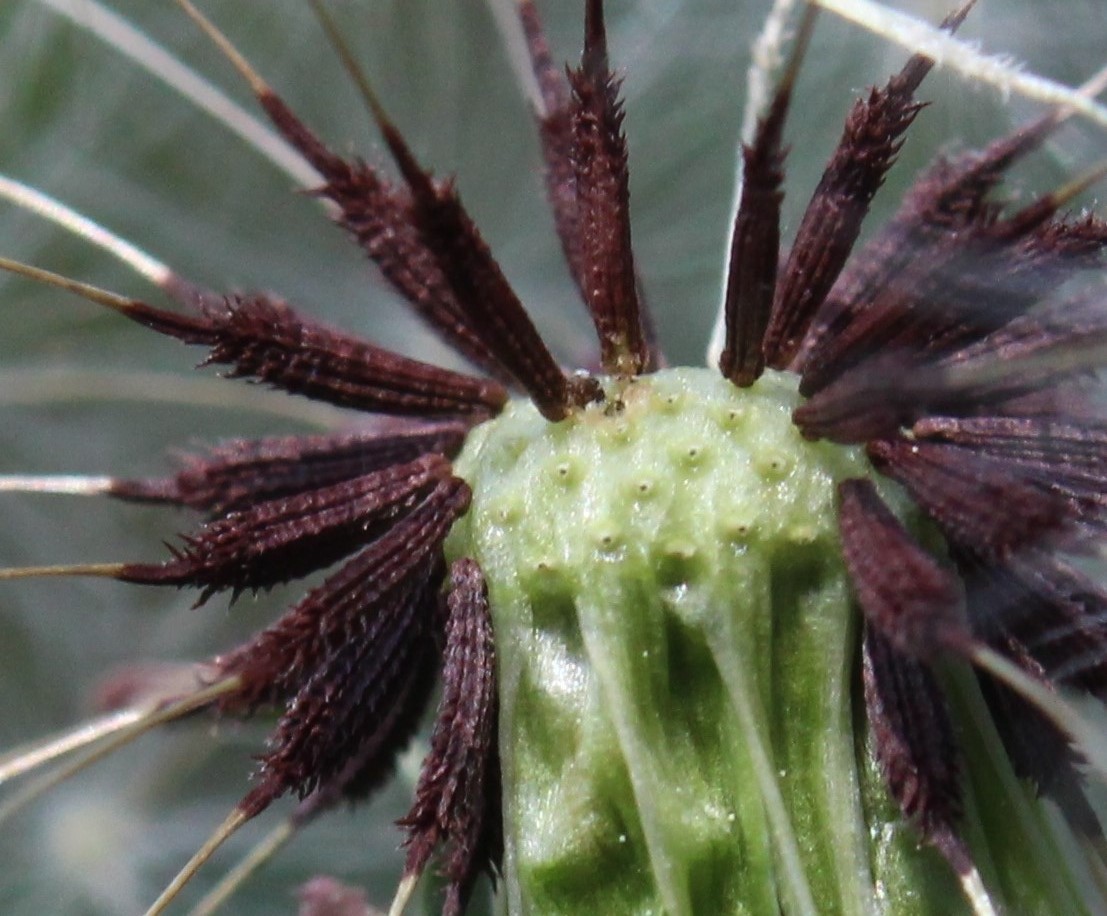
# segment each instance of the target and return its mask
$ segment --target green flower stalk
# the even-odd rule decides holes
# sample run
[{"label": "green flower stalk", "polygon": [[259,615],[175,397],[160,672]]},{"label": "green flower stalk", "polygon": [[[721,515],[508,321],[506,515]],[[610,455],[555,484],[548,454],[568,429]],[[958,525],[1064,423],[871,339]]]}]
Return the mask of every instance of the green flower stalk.
[{"label": "green flower stalk", "polygon": [[[859,722],[859,625],[838,537],[837,485],[846,479],[875,476],[860,449],[803,440],[791,418],[799,399],[794,376],[769,371],[748,389],[737,389],[710,370],[674,369],[627,383],[609,380],[607,402],[553,425],[522,401],[474,432],[455,466],[475,490],[472,505],[447,542],[447,555],[476,557],[488,578],[499,660],[502,764],[505,776],[505,891],[511,911],[545,913],[772,913],[944,913],[973,911],[954,875],[936,852],[920,849],[918,835],[887,796],[868,729]],[[996,905],[1027,912],[1088,911],[1082,868],[1056,869],[1073,837],[1048,823],[1027,788],[1002,763],[1004,752],[971,685],[950,671],[967,722],[985,723],[978,736],[965,729],[968,777],[981,782],[970,816],[975,860],[988,862]],[[904,495],[880,483],[891,503],[914,516]]]},{"label": "green flower stalk", "polygon": [[[0,759],[0,784],[29,777],[0,807],[0,823],[38,795],[155,727],[198,714],[274,721],[249,791],[147,911],[163,913],[227,839],[290,795],[299,800],[266,839],[197,904],[210,914],[257,868],[317,817],[379,791],[437,695],[437,712],[403,828],[406,860],[390,914],[405,912],[429,868],[441,872],[442,913],[474,912],[481,875],[491,875],[504,913],[801,914],[1090,913],[1107,910],[1103,829],[1083,779],[1107,774],[1105,743],[1067,695],[1107,696],[1107,591],[1084,571],[1107,530],[1107,424],[1096,378],[1107,339],[1103,220],[1064,209],[1107,170],[1098,165],[1059,189],[1017,206],[998,195],[1007,171],[1057,134],[1075,107],[1056,108],[979,150],[934,161],[865,244],[858,244],[867,213],[924,104],[916,97],[934,62],[922,52],[856,102],[789,247],[781,244],[786,120],[816,16],[805,4],[789,56],[743,151],[743,180],[730,240],[717,366],[670,368],[651,317],[631,245],[629,164],[619,80],[609,60],[603,2],[586,0],[580,66],[563,71],[553,60],[535,4],[520,0],[510,10],[544,158],[546,191],[569,274],[594,324],[596,347],[569,370],[551,353],[450,182],[429,173],[380,100],[322,0],[310,4],[382,137],[392,170],[335,153],[190,0],[177,2],[247,84],[275,134],[236,113],[228,119],[319,197],[400,297],[476,371],[445,369],[312,319],[272,293],[210,291],[30,187],[0,178],[0,193],[114,254],[176,304],[168,309],[2,257],[0,268],[88,300],[156,333],[205,350],[228,374],[365,416],[320,434],[234,439],[182,458],[177,472],[164,477],[5,476],[0,490],[96,495],[196,512],[201,519],[162,560],[0,569],[0,580],[83,575],[234,597],[318,574],[312,585],[266,628],[197,666],[130,670],[106,683],[96,720]],[[360,896],[322,879],[303,892],[304,909],[367,908]],[[948,14],[940,30],[955,34],[973,2]]]},{"label": "green flower stalk", "polygon": [[[836,482],[868,472],[859,450],[803,441],[790,417],[797,400],[794,379],[770,372],[749,389],[738,389],[710,370],[666,370],[626,384],[611,382],[606,404],[551,426],[528,404],[516,404],[473,434],[457,465],[474,489],[473,504],[448,545],[448,552],[477,558],[488,577],[499,658],[506,825],[505,879],[520,912],[771,912],[782,902],[822,901],[821,911],[857,911],[863,897],[852,884],[869,869],[855,759],[851,702],[858,630],[837,545]],[[809,888],[808,871],[825,879]]]}]

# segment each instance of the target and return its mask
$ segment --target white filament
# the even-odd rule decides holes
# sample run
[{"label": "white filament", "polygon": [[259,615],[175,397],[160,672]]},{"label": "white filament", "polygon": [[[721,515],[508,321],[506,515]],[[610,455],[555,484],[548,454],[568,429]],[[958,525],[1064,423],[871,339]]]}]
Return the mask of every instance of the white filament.
[{"label": "white filament", "polygon": [[388,912],[388,916],[403,916],[403,915],[415,889],[419,876],[414,874],[404,876],[400,883]]},{"label": "white filament", "polygon": [[512,68],[515,74],[521,91],[536,113],[541,116],[546,114],[545,105],[537,79],[534,73],[526,40],[519,17],[518,0],[487,0],[487,4],[495,23]]},{"label": "white filament", "polygon": [[1103,127],[1107,127],[1107,108],[1077,89],[1027,71],[1009,58],[985,54],[971,45],[928,23],[870,0],[814,0],[817,4],[914,53],[921,53],[934,60],[937,66],[948,68],[976,82],[997,88],[1005,95],[1021,95],[1027,98],[1068,108]]},{"label": "white filament", "polygon": [[1107,781],[1107,736],[1059,694],[1028,675],[1011,661],[986,646],[974,646],[969,650],[968,657],[976,666],[992,675],[1034,706],[1051,722],[1072,739],[1075,745],[1101,780]]},{"label": "white filament", "polygon": [[145,916],[158,916],[174,901],[181,891],[191,880],[197,872],[232,835],[249,820],[250,816],[241,809],[235,808],[225,820],[205,842],[147,910]]},{"label": "white filament", "polygon": [[8,200],[23,209],[42,217],[111,254],[155,285],[160,286],[169,281],[173,275],[171,269],[139,248],[47,194],[8,176],[0,175],[0,197]]},{"label": "white filament", "polygon": [[[797,0],[775,0],[762,29],[752,45],[751,63],[747,73],[747,91],[739,144],[735,157],[735,171],[730,216],[727,223],[728,231],[734,225],[740,206],[743,187],[743,166],[742,145],[753,141],[758,119],[769,102],[775,76],[783,61],[783,48],[789,37],[788,26]],[[721,297],[707,351],[707,362],[710,367],[717,366],[725,345],[726,324],[725,317],[725,300],[729,271],[729,252],[730,238],[728,233],[722,264]]]},{"label": "white filament", "polygon": [[92,744],[109,735],[131,726],[149,715],[150,709],[128,708],[110,713],[102,717],[84,722],[58,736],[41,741],[28,748],[19,749],[0,758],[0,785],[71,752]]},{"label": "white filament", "polygon": [[963,892],[973,909],[975,916],[999,916],[991,901],[978,870],[973,866],[966,872],[958,875]]},{"label": "white filament", "polygon": [[[747,97],[742,119],[741,138],[744,143],[752,143],[756,130],[757,120],[770,101],[775,74],[783,64],[783,48],[789,38],[787,26],[798,0],[776,0],[761,30],[752,47],[752,60],[747,75]],[[740,168],[742,160],[740,156],[736,158]]]},{"label": "white filament", "polygon": [[285,820],[264,837],[239,863],[226,872],[190,912],[188,916],[214,916],[246,880],[271,859],[295,834],[298,825],[291,820]]},{"label": "white filament", "polygon": [[0,492],[13,492],[70,495],[101,495],[109,491],[113,482],[111,477],[91,475],[13,475],[0,475]]},{"label": "white filament", "polygon": [[182,62],[119,15],[96,0],[37,0],[40,4],[65,17],[100,39],[190,101],[240,138],[303,187],[315,187],[322,181],[315,169],[296,151],[273,131]]}]

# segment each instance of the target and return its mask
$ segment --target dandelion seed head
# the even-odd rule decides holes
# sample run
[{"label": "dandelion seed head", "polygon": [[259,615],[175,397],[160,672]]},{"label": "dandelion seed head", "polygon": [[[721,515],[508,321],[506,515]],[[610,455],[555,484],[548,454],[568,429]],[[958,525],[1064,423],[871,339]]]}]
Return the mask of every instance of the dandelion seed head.
[{"label": "dandelion seed head", "polygon": [[[816,899],[853,913],[883,898],[966,902],[980,916],[1000,901],[1074,903],[1091,885],[1079,859],[1054,875],[1020,776],[1063,809],[1075,844],[1101,830],[1080,789],[1080,765],[1106,766],[1084,720],[1052,688],[1103,691],[1107,596],[1063,555],[1093,549],[1104,524],[1098,470],[1107,442],[1077,374],[1098,359],[1103,317],[1090,285],[1068,281],[1100,271],[1107,232],[1097,219],[1065,219],[1068,192],[1005,208],[987,196],[1012,162],[1048,140],[1062,115],[977,154],[936,161],[863,247],[867,211],[923,106],[915,92],[930,67],[921,57],[859,100],[790,246],[781,246],[785,114],[794,85],[786,76],[743,153],[745,172],[730,249],[720,370],[668,369],[648,305],[686,300],[644,282],[657,264],[684,265],[680,246],[632,247],[624,105],[651,91],[612,72],[607,37],[638,47],[642,32],[604,25],[601,3],[588,2],[581,63],[563,72],[525,3],[517,9],[533,74],[547,189],[568,274],[594,322],[596,341],[565,359],[547,344],[469,213],[470,186],[435,175],[420,140],[356,67],[387,157],[347,158],[275,82],[247,76],[273,126],[324,178],[320,194],[401,298],[489,378],[440,369],[437,348],[409,360],[267,293],[215,294],[159,272],[177,311],[112,295],[5,260],[6,269],[82,294],[153,330],[208,349],[207,362],[288,393],[388,417],[338,432],[235,440],[190,455],[167,477],[110,479],[96,489],[121,499],[194,509],[202,519],[169,547],[169,559],[50,567],[50,576],[90,574],[232,595],[319,573],[282,614],[210,660],[204,683],[143,716],[143,729],[209,706],[225,717],[278,713],[250,790],[154,905],[158,912],[232,833],[288,795],[301,799],[285,823],[286,838],[342,802],[362,800],[399,768],[413,786],[414,803],[402,823],[407,858],[392,912],[400,913],[435,855],[446,877],[444,912],[461,914],[481,871],[500,867],[508,909],[577,912],[584,906],[687,913],[710,907],[813,912]],[[13,473],[7,491],[91,496],[91,489]],[[428,746],[404,757],[437,677],[443,685]],[[993,773],[1014,806],[972,806]],[[950,655],[979,668],[966,682],[944,675]],[[794,75],[814,19],[806,15],[786,73]],[[912,826],[865,847],[864,835],[907,819]],[[1032,843],[1039,853],[1024,882],[1018,855]],[[329,28],[337,53],[352,60],[339,29]],[[670,322],[691,327],[682,310],[661,309]],[[1085,361],[1046,359],[1077,347]]]}]

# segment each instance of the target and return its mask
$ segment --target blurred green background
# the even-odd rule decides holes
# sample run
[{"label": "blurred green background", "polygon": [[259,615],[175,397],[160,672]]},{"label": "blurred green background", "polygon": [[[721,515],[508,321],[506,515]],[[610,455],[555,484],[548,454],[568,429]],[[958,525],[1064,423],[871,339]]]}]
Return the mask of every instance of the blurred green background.
[{"label": "blurred green background", "polygon": [[[190,278],[221,290],[267,288],[332,321],[423,359],[445,358],[311,199],[291,192],[291,181],[222,127],[109,48],[31,0],[1,0],[0,16],[0,170],[42,188],[143,247]],[[635,250],[672,361],[700,363],[719,294],[734,154],[751,42],[769,5],[762,0],[611,0],[608,25],[613,58],[626,75]],[[543,201],[533,127],[486,9],[479,0],[333,0],[333,8],[386,104],[424,161],[442,174],[457,173],[462,195],[538,323],[566,360],[587,347],[588,325],[569,285]],[[225,437],[307,429],[307,424],[269,413],[275,399],[250,396],[222,406],[192,404],[208,394],[189,372],[198,355],[66,296],[0,276],[0,472],[79,472],[133,475],[164,470],[166,450]],[[197,722],[151,737],[65,786],[0,829],[0,912],[109,914],[138,912],[245,791],[252,755],[261,749],[265,723],[211,725]],[[58,729],[88,713],[90,692],[107,669],[134,660],[194,660],[220,651],[270,620],[298,589],[190,610],[190,595],[77,580],[0,584],[0,748]],[[382,157],[358,100],[302,0],[208,0],[203,4],[290,103],[338,149]],[[338,812],[314,826],[228,908],[240,914],[294,913],[294,887],[321,871],[367,887],[375,903],[387,905],[401,866],[391,821],[405,812],[422,747],[414,748],[392,790],[353,813]],[[0,495],[0,566],[157,558],[184,520],[165,513],[94,500]],[[791,128],[785,231],[795,226],[854,94],[900,66],[904,53],[826,14],[804,69]],[[1075,83],[1103,64],[1107,29],[1101,0],[983,0],[962,34],[1056,79]],[[876,213],[886,213],[903,181],[942,146],[981,142],[1038,109],[938,72],[921,93],[936,103],[923,113]],[[146,285],[107,256],[34,217],[0,203],[0,252],[129,294],[149,295]],[[234,76],[171,2],[113,0],[111,7],[249,106]],[[1103,134],[1076,123],[1017,174],[1024,191],[1048,187],[1104,154]],[[578,53],[582,3],[543,3],[556,56],[571,60]],[[96,397],[98,387],[124,382],[152,392],[167,388],[181,400],[175,406]],[[199,876],[198,889],[208,886],[266,827],[255,823]],[[900,6],[936,20],[946,4],[918,1]]]}]

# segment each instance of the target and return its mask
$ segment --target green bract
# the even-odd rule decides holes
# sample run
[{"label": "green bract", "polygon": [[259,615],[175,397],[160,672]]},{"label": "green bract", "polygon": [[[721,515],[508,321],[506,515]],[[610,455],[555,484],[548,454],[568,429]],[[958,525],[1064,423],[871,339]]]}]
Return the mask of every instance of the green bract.
[{"label": "green bract", "polygon": [[[478,558],[489,582],[500,655],[508,869],[519,871],[519,891],[536,912],[706,912],[711,908],[770,913],[775,899],[773,832],[759,789],[781,788],[802,819],[833,837],[840,823],[846,832],[819,854],[831,874],[867,853],[835,812],[857,800],[847,680],[854,636],[843,567],[836,548],[835,483],[866,471],[858,451],[804,442],[789,418],[797,396],[792,378],[769,373],[753,388],[741,391],[713,371],[684,368],[609,386],[609,403],[553,425],[522,401],[476,432],[457,466],[474,490],[473,506],[454,546]],[[803,734],[788,734],[786,717],[803,717]],[[769,747],[774,731],[781,735],[779,753]]]},{"label": "green bract", "polygon": [[[768,371],[752,388],[739,389],[708,369],[674,369],[629,381],[606,381],[607,401],[553,425],[522,400],[474,432],[456,466],[474,490],[471,511],[450,536],[449,553],[475,557],[485,571],[494,608],[501,695],[501,747],[505,786],[505,897],[512,913],[746,913],[765,916],[814,908],[817,913],[949,913],[966,907],[949,867],[919,841],[887,796],[856,723],[857,627],[838,546],[834,496],[838,480],[871,474],[860,450],[804,440],[790,420],[797,398],[794,377]],[[991,799],[1000,811],[987,844],[997,864],[1018,845],[1019,819],[1029,810],[1023,789],[1012,780]],[[1022,901],[1045,900],[1041,877],[1012,865],[1001,880]],[[1010,773],[999,754],[989,765]]]},{"label": "green bract", "polygon": [[[489,582],[500,654],[508,869],[517,869],[523,901],[537,912],[738,912],[771,913],[776,899],[772,815],[761,802],[766,791],[783,791],[799,819],[838,840],[817,854],[829,876],[867,854],[837,811],[857,801],[847,689],[854,637],[844,569],[836,550],[835,483],[866,472],[858,450],[804,442],[789,417],[797,399],[792,378],[769,373],[752,389],[740,390],[711,370],[682,369],[609,385],[609,403],[552,425],[521,401],[475,434],[457,466],[474,490],[473,505],[456,547],[478,558]],[[803,718],[802,735],[788,732],[787,717]],[[769,746],[775,731],[782,738],[778,752]]]}]

